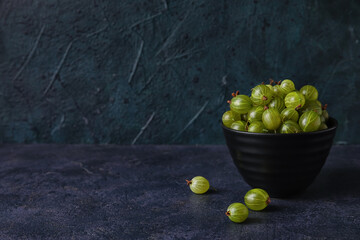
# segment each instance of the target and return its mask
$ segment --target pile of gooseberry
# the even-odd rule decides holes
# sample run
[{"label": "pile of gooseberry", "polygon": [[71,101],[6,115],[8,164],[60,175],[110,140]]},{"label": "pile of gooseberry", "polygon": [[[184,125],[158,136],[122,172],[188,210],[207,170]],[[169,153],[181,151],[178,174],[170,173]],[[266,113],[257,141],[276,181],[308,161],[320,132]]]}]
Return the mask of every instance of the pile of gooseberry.
[{"label": "pile of gooseberry", "polygon": [[[237,202],[233,203],[229,205],[225,214],[232,221],[236,223],[240,223],[245,221],[248,218],[249,212],[248,208],[254,211],[260,211],[264,209],[268,206],[270,202],[270,198],[268,194],[265,190],[257,188],[249,190],[246,194],[244,198],[245,205],[241,203]],[[190,180],[186,180],[188,186],[190,187],[191,191],[197,194],[204,194],[209,190],[210,186],[209,181],[205,178],[201,176],[196,176]]]},{"label": "pile of gooseberry", "polygon": [[327,129],[329,115],[326,109],[328,104],[323,105],[318,99],[318,91],[313,85],[306,85],[297,90],[293,81],[286,79],[275,83],[271,78],[270,83],[266,85],[263,83],[253,88],[250,97],[246,95],[240,95],[238,91],[232,94],[232,99],[228,101],[230,109],[223,114],[222,119],[224,126],[239,131],[244,131],[256,133],[289,133],[312,132]]}]

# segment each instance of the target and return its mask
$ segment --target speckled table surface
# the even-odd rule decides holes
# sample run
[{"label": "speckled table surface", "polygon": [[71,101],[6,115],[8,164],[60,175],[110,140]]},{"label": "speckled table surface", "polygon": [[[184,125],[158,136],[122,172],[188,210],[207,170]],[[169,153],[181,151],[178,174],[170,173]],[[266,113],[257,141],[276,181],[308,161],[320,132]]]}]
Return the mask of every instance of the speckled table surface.
[{"label": "speckled table surface", "polygon": [[[243,197],[250,188],[243,180],[234,165],[226,146],[158,146],[72,145],[0,145],[0,239],[357,239],[360,234],[360,146],[334,146],[322,171],[313,184],[303,193],[288,199],[272,199],[271,205],[262,212],[250,212],[249,217],[243,224],[235,224],[229,221],[224,213],[228,205],[233,202],[243,202]],[[197,175],[205,176],[216,189],[204,195],[194,195],[186,185],[184,180]]]}]

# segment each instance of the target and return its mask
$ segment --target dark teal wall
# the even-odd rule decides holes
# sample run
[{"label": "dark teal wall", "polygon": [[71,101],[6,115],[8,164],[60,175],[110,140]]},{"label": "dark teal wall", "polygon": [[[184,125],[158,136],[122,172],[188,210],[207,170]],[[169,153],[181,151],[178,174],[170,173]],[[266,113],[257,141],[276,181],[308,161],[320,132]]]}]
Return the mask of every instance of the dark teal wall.
[{"label": "dark teal wall", "polygon": [[360,105],[357,99],[360,94],[360,1],[312,1],[308,0],[278,1],[242,1],[196,0],[190,1],[158,0],[154,1],[82,0],[0,0],[0,142],[116,143],[122,144],[139,143],[180,143],[191,144],[224,143],[219,119],[227,107],[226,101],[234,90],[249,94],[251,87],[270,78],[277,80],[288,78],[293,79],[297,86],[312,84],[319,88],[321,101],[328,104],[329,113],[340,121],[336,142],[345,143],[360,143]]}]

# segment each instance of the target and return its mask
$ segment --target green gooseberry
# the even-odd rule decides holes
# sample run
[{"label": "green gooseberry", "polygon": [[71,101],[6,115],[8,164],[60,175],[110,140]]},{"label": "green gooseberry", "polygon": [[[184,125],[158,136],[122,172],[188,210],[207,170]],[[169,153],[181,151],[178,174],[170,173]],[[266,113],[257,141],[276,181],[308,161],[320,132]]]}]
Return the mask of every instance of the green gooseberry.
[{"label": "green gooseberry", "polygon": [[320,115],[321,124],[322,123],[326,123],[326,120],[324,116],[322,115]]},{"label": "green gooseberry", "polygon": [[223,114],[222,119],[222,121],[224,125],[225,126],[229,128],[234,121],[235,121],[233,112],[231,111],[227,111]]},{"label": "green gooseberry", "polygon": [[318,131],[328,129],[328,127],[325,123],[321,123],[320,127],[319,127]]},{"label": "green gooseberry", "polygon": [[248,96],[244,95],[237,95],[231,99],[230,105],[230,109],[234,112],[238,114],[243,114],[248,112],[252,107],[252,102],[250,98]]},{"label": "green gooseberry", "polygon": [[329,118],[329,115],[327,110],[325,108],[322,112],[322,116],[325,118],[325,122],[327,122]]},{"label": "green gooseberry", "polygon": [[273,87],[271,84],[267,84],[266,87],[268,87],[273,94],[274,96]]},{"label": "green gooseberry", "polygon": [[308,111],[304,113],[303,113],[300,118],[299,120],[299,124],[301,128],[304,132],[310,132],[317,131],[321,124],[320,116],[315,112],[313,111]]},{"label": "green gooseberry", "polygon": [[258,188],[254,188],[247,192],[244,198],[245,199],[245,203],[248,208],[255,211],[260,211],[264,209],[268,206],[271,201],[269,196],[267,192],[265,190]]},{"label": "green gooseberry", "polygon": [[314,86],[310,85],[306,85],[304,86],[300,89],[300,93],[303,94],[307,102],[308,101],[313,101],[317,100],[318,96],[318,91]]},{"label": "green gooseberry", "polygon": [[241,120],[247,122],[248,120],[248,114],[241,114],[241,118],[238,120]]},{"label": "green gooseberry", "polygon": [[231,203],[233,204],[229,205],[225,214],[229,217],[230,220],[236,223],[240,223],[245,221],[248,217],[249,212],[247,207],[244,204],[240,203]]},{"label": "green gooseberry", "polygon": [[197,194],[203,194],[207,192],[210,186],[209,181],[205,178],[201,176],[196,176],[189,181],[189,180],[186,180],[188,186],[190,187],[191,191]]},{"label": "green gooseberry", "polygon": [[262,115],[264,111],[264,107],[262,106],[257,106],[250,109],[250,111],[248,113],[248,122],[251,123],[255,121],[262,121]]},{"label": "green gooseberry", "polygon": [[288,120],[293,120],[291,121],[297,122],[299,118],[299,113],[294,109],[290,108],[286,108],[281,112],[280,116],[283,123],[284,122]]},{"label": "green gooseberry", "polygon": [[280,85],[280,90],[286,95],[291,92],[294,91],[295,91],[295,84],[290,79],[286,79],[282,81]]},{"label": "green gooseberry", "polygon": [[267,105],[271,100],[273,96],[273,93],[267,86],[263,85],[258,85],[252,89],[251,97],[251,101],[255,104],[253,105]]},{"label": "green gooseberry", "polygon": [[262,121],[266,128],[266,129],[270,130],[274,130],[278,129],[281,123],[281,121],[280,114],[278,110],[274,108],[270,108],[266,110],[265,110],[262,116]]},{"label": "green gooseberry", "polygon": [[284,122],[280,127],[280,133],[288,134],[289,133],[298,133],[302,132],[302,131],[298,123],[294,121],[290,120],[288,120]]},{"label": "green gooseberry", "polygon": [[278,110],[280,112],[285,108],[285,104],[283,98],[279,97],[275,97],[269,104],[269,106],[268,104],[269,108],[274,108]]},{"label": "green gooseberry", "polygon": [[264,133],[268,132],[268,131],[263,123],[264,122],[259,121],[255,121],[253,122],[249,125],[247,130],[248,132],[257,133]]},{"label": "green gooseberry", "polygon": [[315,101],[307,101],[306,99],[306,102],[302,109],[300,110],[302,114],[303,113],[307,111],[313,111],[317,113],[318,115],[322,115],[322,107],[318,105]]},{"label": "green gooseberry", "polygon": [[305,104],[305,97],[298,91],[294,91],[289,93],[288,93],[285,98],[285,106],[288,108],[292,108],[297,110],[302,108]]},{"label": "green gooseberry", "polygon": [[246,131],[246,123],[243,121],[236,121],[232,123],[230,127],[232,129],[240,131]]},{"label": "green gooseberry", "polygon": [[274,96],[276,96],[282,98],[286,97],[285,96],[285,95],[281,90],[280,85],[275,85],[273,86],[273,90]]}]

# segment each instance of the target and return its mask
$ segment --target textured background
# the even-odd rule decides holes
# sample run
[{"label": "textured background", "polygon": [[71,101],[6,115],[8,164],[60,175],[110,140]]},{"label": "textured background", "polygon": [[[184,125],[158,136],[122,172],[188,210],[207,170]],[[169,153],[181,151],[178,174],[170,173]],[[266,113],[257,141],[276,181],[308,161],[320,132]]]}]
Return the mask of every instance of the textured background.
[{"label": "textured background", "polygon": [[221,116],[227,107],[226,101],[235,89],[248,94],[251,87],[270,78],[281,80],[285,78],[293,79],[296,85],[313,84],[319,89],[321,102],[329,104],[329,113],[340,121],[336,143],[360,143],[360,105],[357,98],[360,92],[360,1],[312,1],[308,0],[278,1],[221,1],[217,0],[181,1],[159,0],[154,1],[80,0],[0,0],[0,142],[118,143],[122,144],[139,143],[177,143],[196,144],[225,142],[219,125]]}]

